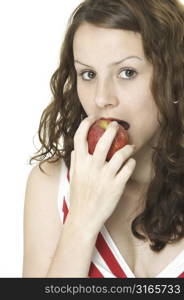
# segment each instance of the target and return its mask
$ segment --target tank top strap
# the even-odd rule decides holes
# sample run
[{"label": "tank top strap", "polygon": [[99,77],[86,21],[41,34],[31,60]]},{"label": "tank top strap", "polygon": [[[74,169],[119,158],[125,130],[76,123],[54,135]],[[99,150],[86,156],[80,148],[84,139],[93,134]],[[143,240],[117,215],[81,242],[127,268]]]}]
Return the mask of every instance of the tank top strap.
[{"label": "tank top strap", "polygon": [[61,167],[59,182],[59,187],[58,194],[57,203],[59,214],[62,224],[64,223],[69,209],[69,170],[66,165],[64,161],[65,160],[62,160]]}]

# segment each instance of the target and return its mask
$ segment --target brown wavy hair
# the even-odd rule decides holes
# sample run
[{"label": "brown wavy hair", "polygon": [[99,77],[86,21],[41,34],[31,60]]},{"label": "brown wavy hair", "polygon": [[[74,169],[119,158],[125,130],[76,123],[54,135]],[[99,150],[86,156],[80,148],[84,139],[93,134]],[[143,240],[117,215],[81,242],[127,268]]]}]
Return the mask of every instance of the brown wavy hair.
[{"label": "brown wavy hair", "polygon": [[[41,165],[45,160],[52,164],[62,158],[69,169],[71,152],[74,148],[73,138],[80,123],[87,116],[78,98],[77,89],[76,72],[74,67],[73,46],[74,35],[79,26],[85,22],[105,28],[129,30],[141,34],[146,58],[153,64],[153,77],[151,85],[151,90],[156,104],[163,118],[158,144],[153,149],[152,164],[154,168],[155,175],[147,190],[144,210],[132,221],[132,232],[137,238],[145,240],[149,238],[151,250],[158,252],[168,244],[179,240],[184,237],[184,6],[177,0],[107,0],[86,0],[79,5],[70,16],[61,49],[59,66],[53,74],[50,81],[50,85],[53,97],[49,104],[42,113],[38,133],[41,147],[31,159],[30,163],[34,160],[39,161],[39,166],[43,172]],[[177,104],[172,103],[178,100]]]}]

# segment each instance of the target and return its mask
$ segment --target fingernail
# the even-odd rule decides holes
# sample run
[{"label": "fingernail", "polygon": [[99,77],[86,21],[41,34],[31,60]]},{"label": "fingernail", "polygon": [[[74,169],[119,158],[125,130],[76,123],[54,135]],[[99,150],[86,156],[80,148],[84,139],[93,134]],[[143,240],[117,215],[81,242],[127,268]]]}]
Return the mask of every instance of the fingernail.
[{"label": "fingernail", "polygon": [[113,126],[118,126],[118,123],[116,121],[112,121],[111,124]]}]

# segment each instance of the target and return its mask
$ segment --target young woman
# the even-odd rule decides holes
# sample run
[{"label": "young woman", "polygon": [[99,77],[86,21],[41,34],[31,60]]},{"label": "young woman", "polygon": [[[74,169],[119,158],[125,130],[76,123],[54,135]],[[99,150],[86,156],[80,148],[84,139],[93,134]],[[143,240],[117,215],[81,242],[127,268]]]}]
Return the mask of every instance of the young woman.
[{"label": "young woman", "polygon": [[[184,54],[184,8],[177,0],[140,0],[86,0],[79,5],[71,16],[61,51],[60,65],[51,78],[52,100],[42,115],[39,130],[39,136],[42,147],[32,159],[40,161],[30,172],[27,182],[25,201],[24,228],[24,250],[23,277],[184,277]],[[88,151],[87,135],[91,125],[101,117],[123,120],[129,124],[128,134],[130,143],[116,152],[107,163],[106,156],[118,129],[118,123],[111,123],[97,144],[92,156]]]}]

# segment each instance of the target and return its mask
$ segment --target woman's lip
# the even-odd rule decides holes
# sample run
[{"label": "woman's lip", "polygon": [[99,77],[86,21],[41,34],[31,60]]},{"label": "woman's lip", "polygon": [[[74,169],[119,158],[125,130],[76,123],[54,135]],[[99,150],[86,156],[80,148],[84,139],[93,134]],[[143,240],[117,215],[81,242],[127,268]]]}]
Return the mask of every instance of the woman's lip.
[{"label": "woman's lip", "polygon": [[104,119],[113,121],[117,121],[118,123],[119,124],[124,127],[125,131],[126,130],[130,129],[130,124],[127,122],[123,120],[118,119],[111,117],[101,117],[101,119]]},{"label": "woman's lip", "polygon": [[118,122],[118,124],[119,124],[124,127],[125,130],[128,130],[130,128],[130,124],[127,122],[123,120],[116,119],[112,119]]}]

